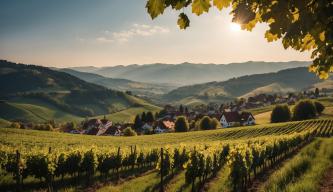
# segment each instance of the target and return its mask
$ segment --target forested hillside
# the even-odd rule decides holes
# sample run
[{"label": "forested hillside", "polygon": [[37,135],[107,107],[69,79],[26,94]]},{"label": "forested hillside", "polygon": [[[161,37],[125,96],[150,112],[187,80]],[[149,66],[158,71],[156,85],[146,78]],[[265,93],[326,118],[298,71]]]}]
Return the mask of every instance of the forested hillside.
[{"label": "forested hillside", "polygon": [[[330,88],[330,83],[323,84],[323,82],[329,82],[330,80],[323,81],[316,77],[314,73],[309,73],[307,67],[301,67],[299,68],[289,69],[278,71],[280,72],[244,76],[237,78],[233,78],[229,80],[221,82],[213,82],[181,87],[170,92],[163,97],[164,101],[172,102],[183,101],[190,101],[197,100],[203,102],[208,102],[224,98],[227,99],[232,99],[238,97],[242,97],[260,93],[282,93],[300,91],[313,88],[313,86],[319,83],[322,85],[326,85]],[[324,86],[320,87],[324,89]]]},{"label": "forested hillside", "polygon": [[83,117],[109,114],[132,107],[138,107],[142,105],[136,102],[130,95],[87,82],[66,73],[53,70],[45,67],[30,65],[18,64],[2,60],[0,63],[0,79],[1,113],[1,118],[8,120],[24,120],[33,121],[37,119],[41,119],[36,112],[45,111],[44,117],[45,119],[61,117],[66,120],[75,119],[78,117]]}]

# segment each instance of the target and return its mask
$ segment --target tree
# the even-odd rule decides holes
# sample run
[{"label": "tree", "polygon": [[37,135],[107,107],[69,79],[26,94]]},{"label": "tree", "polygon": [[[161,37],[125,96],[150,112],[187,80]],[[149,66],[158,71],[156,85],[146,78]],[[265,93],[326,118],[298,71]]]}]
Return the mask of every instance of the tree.
[{"label": "tree", "polygon": [[293,110],[293,119],[296,120],[302,120],[311,119],[315,117],[316,117],[316,112],[317,114],[316,108],[314,104],[311,100],[300,100],[296,105]]},{"label": "tree", "polygon": [[154,123],[154,117],[151,111],[149,111],[146,115],[146,122],[152,123],[153,121]]},{"label": "tree", "polygon": [[284,122],[290,121],[291,119],[291,112],[288,106],[286,105],[276,105],[272,111],[271,116],[271,123]]},{"label": "tree", "polygon": [[293,1],[279,0],[272,1],[252,0],[178,0],[147,0],[146,8],[152,19],[164,13],[164,10],[169,7],[177,11],[181,11],[178,17],[177,23],[181,29],[185,29],[190,26],[190,20],[183,10],[190,6],[191,11],[198,16],[206,12],[213,6],[221,10],[231,6],[232,21],[241,25],[242,29],[250,31],[255,27],[257,23],[267,23],[269,27],[265,34],[265,37],[269,43],[281,39],[285,49],[290,47],[302,52],[308,50],[312,50],[312,56],[313,62],[309,70],[316,73],[320,78],[325,79],[329,76],[328,72],[333,71],[333,5],[331,1],[319,0],[318,1],[312,0]]},{"label": "tree", "polygon": [[142,122],[146,122],[146,113],[144,112],[142,112],[141,119]]},{"label": "tree", "polygon": [[317,102],[314,102],[316,110],[319,115],[322,113],[325,108],[325,107],[322,103],[315,101]]},{"label": "tree", "polygon": [[141,119],[139,115],[136,115],[134,122],[133,128],[138,132],[141,128],[142,127],[142,123]]},{"label": "tree", "polygon": [[318,97],[319,97],[320,92],[318,88],[316,88],[315,91],[315,96]]},{"label": "tree", "polygon": [[211,126],[211,118],[209,116],[205,116],[200,120],[199,129],[204,130],[208,130],[212,129]]},{"label": "tree", "polygon": [[20,123],[14,122],[10,124],[12,125],[9,127],[13,128],[20,129],[21,127]]},{"label": "tree", "polygon": [[130,127],[128,127],[123,130],[124,136],[135,136],[138,134]]},{"label": "tree", "polygon": [[182,103],[179,107],[179,111],[182,115],[184,113],[184,109]]},{"label": "tree", "polygon": [[185,114],[188,114],[189,112],[188,107],[185,107]]},{"label": "tree", "polygon": [[175,131],[178,132],[187,132],[189,128],[188,122],[186,118],[187,117],[182,116],[178,116],[175,123]]},{"label": "tree", "polygon": [[219,121],[215,118],[212,118],[210,123],[211,125],[211,129],[217,129],[217,128],[221,127],[221,125]]}]

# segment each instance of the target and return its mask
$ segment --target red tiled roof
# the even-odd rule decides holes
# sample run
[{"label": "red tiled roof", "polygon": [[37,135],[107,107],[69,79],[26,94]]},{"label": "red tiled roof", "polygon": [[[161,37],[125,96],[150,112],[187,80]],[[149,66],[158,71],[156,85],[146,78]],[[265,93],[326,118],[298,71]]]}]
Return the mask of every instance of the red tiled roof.
[{"label": "red tiled roof", "polygon": [[226,119],[227,122],[240,122],[241,117],[240,116],[238,112],[223,112],[222,116],[223,115],[224,115]]}]

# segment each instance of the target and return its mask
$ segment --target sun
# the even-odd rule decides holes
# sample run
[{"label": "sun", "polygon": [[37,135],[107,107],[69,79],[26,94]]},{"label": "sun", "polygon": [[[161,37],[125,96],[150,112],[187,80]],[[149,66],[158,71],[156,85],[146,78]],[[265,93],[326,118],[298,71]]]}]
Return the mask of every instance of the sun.
[{"label": "sun", "polygon": [[231,23],[230,25],[230,29],[233,31],[237,32],[241,31],[241,26],[239,24],[235,23]]}]

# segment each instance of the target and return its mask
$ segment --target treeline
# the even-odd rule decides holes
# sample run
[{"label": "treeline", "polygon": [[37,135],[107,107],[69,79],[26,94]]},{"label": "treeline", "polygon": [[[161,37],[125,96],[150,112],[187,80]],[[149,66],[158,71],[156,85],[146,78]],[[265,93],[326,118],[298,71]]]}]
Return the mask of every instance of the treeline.
[{"label": "treeline", "polygon": [[298,121],[310,119],[317,117],[317,115],[321,115],[321,114],[325,108],[325,106],[321,103],[317,101],[314,102],[310,100],[300,100],[291,110],[288,105],[276,105],[272,111],[271,117],[271,121],[272,123],[283,122],[292,121],[290,120]]}]

